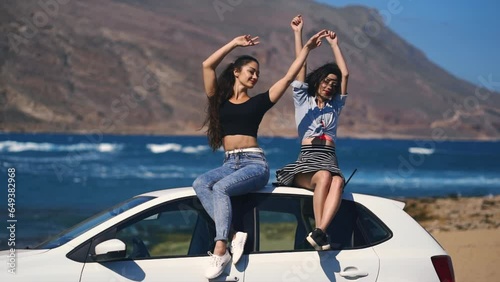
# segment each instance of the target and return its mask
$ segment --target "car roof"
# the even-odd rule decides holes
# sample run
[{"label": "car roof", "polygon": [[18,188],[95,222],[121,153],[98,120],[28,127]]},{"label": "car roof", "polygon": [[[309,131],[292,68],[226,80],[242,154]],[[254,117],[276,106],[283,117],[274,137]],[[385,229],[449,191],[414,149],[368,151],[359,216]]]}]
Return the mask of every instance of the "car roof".
[{"label": "car roof", "polygon": [[[276,186],[268,185],[252,193],[277,194],[281,194],[304,195],[313,196],[313,191],[303,188],[294,187],[288,186]],[[175,188],[170,188],[148,192],[137,196],[144,196],[161,198],[166,197],[170,198],[177,196],[190,196],[195,195],[193,187],[177,187]],[[343,199],[359,202],[363,203],[369,201],[386,202],[394,204],[403,210],[405,203],[403,202],[383,197],[357,193],[343,192]]]}]

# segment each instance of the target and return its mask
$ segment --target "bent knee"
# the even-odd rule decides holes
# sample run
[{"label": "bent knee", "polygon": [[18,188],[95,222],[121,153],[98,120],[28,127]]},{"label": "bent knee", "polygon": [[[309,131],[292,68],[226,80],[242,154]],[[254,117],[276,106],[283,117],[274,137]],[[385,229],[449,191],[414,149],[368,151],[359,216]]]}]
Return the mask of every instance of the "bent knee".
[{"label": "bent knee", "polygon": [[326,187],[330,186],[331,180],[331,174],[330,172],[325,170],[321,170],[316,172],[313,177],[313,183],[317,184],[314,186],[326,186]]},{"label": "bent knee", "polygon": [[335,189],[342,190],[344,185],[344,181],[343,178],[337,175],[335,175],[334,177],[333,175],[331,182],[331,186],[330,184],[331,189]]},{"label": "bent knee", "polygon": [[324,181],[330,181],[331,175],[331,173],[329,171],[325,170],[320,170],[315,173],[314,176],[317,180]]},{"label": "bent knee", "polygon": [[197,191],[199,191],[204,189],[208,189],[210,185],[210,180],[202,175],[195,179],[192,185],[194,190]]}]

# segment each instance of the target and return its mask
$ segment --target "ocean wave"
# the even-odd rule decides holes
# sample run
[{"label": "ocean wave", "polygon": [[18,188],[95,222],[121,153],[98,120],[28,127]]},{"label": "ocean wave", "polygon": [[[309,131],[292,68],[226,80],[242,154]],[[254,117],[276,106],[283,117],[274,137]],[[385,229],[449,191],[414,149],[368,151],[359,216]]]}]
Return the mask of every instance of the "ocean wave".
[{"label": "ocean wave", "polygon": [[112,144],[106,143],[100,143],[102,144],[98,144],[97,149],[100,152],[111,152],[119,150],[120,150],[124,147],[121,145]]},{"label": "ocean wave", "polygon": [[[268,149],[265,149],[264,151],[265,155],[268,155],[266,156],[273,154],[281,154],[282,152],[281,148],[272,148]],[[297,149],[297,156],[299,151]]]},{"label": "ocean wave", "polygon": [[364,177],[354,176],[351,180],[352,184],[367,186],[383,186],[392,187],[396,186],[400,189],[411,189],[415,188],[424,189],[436,189],[440,187],[472,187],[476,186],[493,187],[500,187],[500,178],[493,176],[487,176],[483,175],[462,177],[439,177],[430,175],[405,177],[392,175],[387,175],[384,177],[376,176]]},{"label": "ocean wave", "polygon": [[194,154],[199,153],[210,150],[209,146],[205,145],[189,146],[184,146],[180,144],[174,143],[166,143],[164,144],[147,144],[146,146],[152,153],[157,154],[169,152],[179,152],[189,154]]},{"label": "ocean wave", "polygon": [[103,143],[97,143],[93,144],[89,143],[81,143],[66,145],[64,144],[44,143],[26,142],[8,141],[2,141],[0,144],[0,152],[4,152],[15,153],[28,151],[51,152],[63,152],[86,151],[96,151],[104,153],[118,151],[123,149],[123,145],[119,144]]},{"label": "ocean wave", "polygon": [[420,147],[410,147],[408,150],[410,153],[415,154],[431,155],[432,154],[435,152],[435,149],[426,148]]},{"label": "ocean wave", "polygon": [[100,153],[93,151],[75,154],[69,154],[61,156],[32,157],[22,156],[18,155],[6,156],[2,156],[3,160],[6,160],[3,164],[4,166],[16,164],[17,165],[25,164],[28,165],[44,165],[46,166],[52,164],[65,164],[69,166],[73,166],[82,162],[94,162],[102,160],[104,158]]},{"label": "ocean wave", "polygon": [[183,173],[175,172],[154,173],[152,172],[145,172],[141,175],[135,175],[139,178],[150,179],[176,179],[185,177],[185,175]]},{"label": "ocean wave", "polygon": [[178,179],[187,177],[187,172],[183,171],[175,170],[165,170],[161,171],[144,169],[139,169],[139,170],[128,167],[116,167],[112,168],[100,169],[92,168],[87,172],[77,176],[80,177],[95,178],[108,179],[121,179],[125,178],[148,179]]}]

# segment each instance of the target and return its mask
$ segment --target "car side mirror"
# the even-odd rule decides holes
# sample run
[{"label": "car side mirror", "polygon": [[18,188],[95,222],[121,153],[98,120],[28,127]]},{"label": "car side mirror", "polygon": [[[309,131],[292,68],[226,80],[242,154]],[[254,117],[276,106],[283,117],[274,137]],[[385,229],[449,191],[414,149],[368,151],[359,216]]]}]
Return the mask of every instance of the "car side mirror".
[{"label": "car side mirror", "polygon": [[108,261],[113,260],[122,259],[126,257],[126,246],[124,242],[118,239],[112,239],[102,242],[95,246],[95,254],[93,257],[95,261],[100,262]]}]

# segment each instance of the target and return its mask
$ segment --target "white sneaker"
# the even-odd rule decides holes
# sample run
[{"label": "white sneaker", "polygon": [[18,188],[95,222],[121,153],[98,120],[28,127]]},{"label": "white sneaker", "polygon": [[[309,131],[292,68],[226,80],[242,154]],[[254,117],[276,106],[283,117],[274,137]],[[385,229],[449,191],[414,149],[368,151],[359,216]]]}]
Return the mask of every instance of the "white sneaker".
[{"label": "white sneaker", "polygon": [[243,232],[237,232],[232,240],[230,249],[232,254],[233,254],[232,260],[233,264],[237,264],[237,263],[240,259],[243,253],[245,244],[247,237],[247,233]]},{"label": "white sneaker", "polygon": [[206,278],[211,279],[213,279],[221,275],[226,266],[229,262],[231,260],[231,256],[227,250],[223,256],[219,256],[214,254],[210,252],[208,252],[210,259],[209,265],[205,273]]}]

